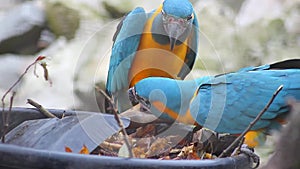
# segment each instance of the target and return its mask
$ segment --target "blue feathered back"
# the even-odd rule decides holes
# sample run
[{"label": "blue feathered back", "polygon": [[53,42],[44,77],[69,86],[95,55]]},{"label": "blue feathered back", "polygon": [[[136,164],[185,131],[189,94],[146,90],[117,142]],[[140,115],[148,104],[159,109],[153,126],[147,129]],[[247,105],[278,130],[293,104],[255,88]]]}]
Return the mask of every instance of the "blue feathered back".
[{"label": "blue feathered back", "polygon": [[266,105],[276,90],[281,85],[283,85],[283,89],[277,96],[274,101],[258,122],[254,125],[253,130],[264,128],[275,128],[279,126],[278,121],[273,120],[289,111],[286,101],[290,98],[300,99],[300,69],[267,70],[262,69],[268,69],[268,66],[263,66],[265,67],[252,72],[250,68],[242,70],[236,73],[225,74],[212,79],[206,83],[199,85],[197,97],[190,103],[190,110],[193,116],[200,125],[221,133],[230,133],[234,134],[243,132],[250,123]]}]

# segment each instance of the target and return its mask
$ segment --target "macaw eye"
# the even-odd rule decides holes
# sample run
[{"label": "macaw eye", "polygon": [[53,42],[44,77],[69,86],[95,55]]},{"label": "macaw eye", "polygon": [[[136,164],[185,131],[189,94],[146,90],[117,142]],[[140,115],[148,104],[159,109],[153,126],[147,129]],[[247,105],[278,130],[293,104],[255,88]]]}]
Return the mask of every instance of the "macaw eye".
[{"label": "macaw eye", "polygon": [[189,24],[191,19],[193,18],[193,14],[185,18],[180,18],[167,15],[163,10],[161,11],[163,23],[165,24],[175,22],[181,23],[180,24],[185,26]]}]

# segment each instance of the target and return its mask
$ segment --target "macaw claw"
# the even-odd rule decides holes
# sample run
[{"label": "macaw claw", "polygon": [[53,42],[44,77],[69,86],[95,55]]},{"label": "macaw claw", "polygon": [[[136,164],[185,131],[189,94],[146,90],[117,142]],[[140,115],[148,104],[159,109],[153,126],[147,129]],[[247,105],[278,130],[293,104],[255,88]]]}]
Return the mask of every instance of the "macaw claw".
[{"label": "macaw claw", "polygon": [[245,154],[248,155],[253,162],[254,166],[251,168],[255,168],[254,169],[258,167],[260,163],[260,158],[256,153],[255,155],[254,150],[253,148],[249,148],[248,145],[244,144],[243,144],[240,149],[240,152]]}]

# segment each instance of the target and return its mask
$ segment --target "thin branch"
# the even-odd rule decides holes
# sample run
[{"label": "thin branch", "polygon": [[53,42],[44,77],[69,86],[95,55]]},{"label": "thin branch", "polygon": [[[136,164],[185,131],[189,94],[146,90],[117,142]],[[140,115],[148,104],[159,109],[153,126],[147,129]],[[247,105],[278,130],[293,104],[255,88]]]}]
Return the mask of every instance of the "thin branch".
[{"label": "thin branch", "polygon": [[2,144],[3,143],[5,143],[5,136],[7,132],[9,125],[9,116],[12,108],[14,97],[16,93],[17,92],[13,92],[10,98],[10,103],[9,110],[6,114],[6,115],[3,116],[3,125],[4,123],[3,129],[3,133],[1,137]]},{"label": "thin branch", "polygon": [[[20,76],[17,80],[4,94],[1,99],[2,105],[2,110],[4,113],[4,109],[5,105],[4,100],[8,93],[10,93],[13,89],[22,79],[31,67],[36,65],[36,64],[47,57],[43,56],[39,56],[35,61],[28,66],[27,67],[25,70]],[[35,77],[36,76],[38,77],[35,72],[34,70]]]},{"label": "thin branch", "polygon": [[51,113],[43,107],[43,106],[36,102],[31,99],[27,99],[27,103],[37,108],[41,114],[42,113],[44,115],[49,118],[57,118],[55,115]]},{"label": "thin branch", "polygon": [[5,103],[4,105],[4,100],[8,93],[10,93],[12,90],[22,79],[31,67],[35,65],[37,63],[36,61],[34,62],[27,67],[26,69],[17,80],[5,93],[2,97],[1,101],[2,101],[3,110],[4,112]]},{"label": "thin branch", "polygon": [[[4,113],[4,109],[5,105],[4,100],[8,93],[10,93],[13,89],[22,79],[31,67],[34,66],[34,69],[35,69],[36,65],[38,62],[46,58],[45,56],[39,56],[35,61],[28,66],[27,67],[25,70],[17,80],[4,94],[1,99],[2,105],[2,110]],[[38,77],[35,71],[36,70],[34,70],[34,75]]]},{"label": "thin branch", "polygon": [[245,140],[245,137],[242,137],[240,140],[238,145],[231,154],[231,156],[237,155],[238,153],[239,151],[240,153],[240,150]]},{"label": "thin branch", "polygon": [[39,78],[39,74],[38,76],[36,68],[37,66],[36,65],[38,64],[34,64],[34,68],[33,73],[36,77],[37,78]]},{"label": "thin branch", "polygon": [[105,98],[109,100],[109,102],[113,104],[114,106],[114,102],[113,99],[104,92],[100,87],[96,86],[95,87],[96,91],[103,95]]},{"label": "thin branch", "polygon": [[275,98],[283,88],[283,85],[280,85],[277,89],[273,94],[271,98],[267,104],[264,108],[257,116],[249,125],[243,132],[243,133],[232,142],[219,156],[219,158],[223,157],[227,154],[229,150],[233,148],[234,145],[238,142],[239,142],[239,140],[243,138],[248,131],[252,128],[261,117],[268,109],[274,100]]},{"label": "thin branch", "polygon": [[[3,119],[5,119],[5,121],[9,121],[5,118],[7,118],[5,115],[4,111],[5,105],[5,101],[4,101],[6,97],[14,88],[22,79],[31,67],[35,65],[39,60],[37,58],[33,63],[29,65],[17,80],[4,94],[1,99],[2,105]],[[2,138],[2,142],[4,142],[5,128],[7,128],[8,126],[6,127],[6,123],[2,123],[4,124],[3,129],[4,127],[4,132]]]},{"label": "thin branch", "polygon": [[[10,112],[13,105],[13,101],[15,94],[15,92],[13,92],[11,97],[10,99],[10,103],[9,110],[6,115],[4,110],[5,106],[5,99],[8,94],[16,87],[27,73],[32,66],[34,66],[34,74],[37,78],[38,76],[36,73],[36,64],[45,59],[47,57],[43,56],[38,56],[35,61],[28,66],[27,67],[23,73],[20,76],[17,80],[4,94],[1,99],[2,106],[2,110],[3,126],[3,136],[1,136],[2,140],[2,142],[5,142],[5,135],[7,130],[9,126],[9,112]],[[45,66],[41,65],[45,70],[46,68],[46,64]],[[45,74],[45,71],[44,72]],[[50,83],[51,85],[51,82]]]},{"label": "thin branch", "polygon": [[113,100],[114,99],[112,99],[101,89],[97,86],[95,86],[96,91],[103,95],[110,103],[111,104],[114,115],[115,118],[118,124],[121,129],[121,133],[122,132],[124,136],[124,140],[126,145],[128,149],[130,159],[131,158],[135,157],[134,156],[132,149],[131,143],[130,143],[128,135],[124,127],[124,125],[122,121],[119,116],[118,111]]}]

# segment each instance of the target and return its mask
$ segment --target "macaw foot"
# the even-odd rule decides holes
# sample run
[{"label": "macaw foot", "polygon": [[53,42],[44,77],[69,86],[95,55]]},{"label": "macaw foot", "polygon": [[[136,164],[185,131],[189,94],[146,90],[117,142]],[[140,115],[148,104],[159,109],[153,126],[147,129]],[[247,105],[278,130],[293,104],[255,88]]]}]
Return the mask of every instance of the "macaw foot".
[{"label": "macaw foot", "polygon": [[243,144],[240,149],[240,152],[245,154],[248,155],[253,162],[254,164],[253,168],[257,168],[259,166],[260,162],[260,157],[258,155],[254,153],[254,149],[253,148],[249,148],[247,144]]}]

